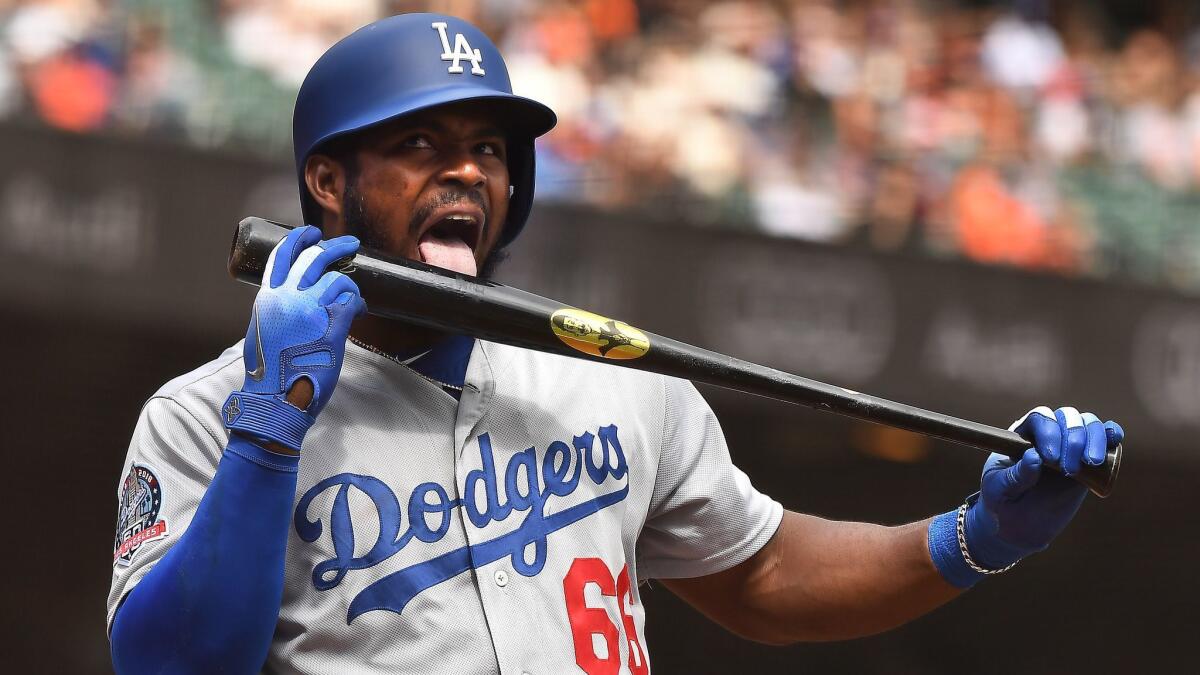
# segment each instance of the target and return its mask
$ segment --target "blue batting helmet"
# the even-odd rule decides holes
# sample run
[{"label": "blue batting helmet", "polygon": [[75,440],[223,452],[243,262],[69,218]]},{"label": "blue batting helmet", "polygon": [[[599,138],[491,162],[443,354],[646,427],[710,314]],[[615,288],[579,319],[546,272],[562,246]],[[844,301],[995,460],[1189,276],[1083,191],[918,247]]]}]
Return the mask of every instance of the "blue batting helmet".
[{"label": "blue batting helmet", "polygon": [[332,46],[312,67],[299,90],[293,115],[293,144],[305,222],[318,223],[320,214],[305,185],[304,170],[306,160],[324,143],[409,114],[450,103],[472,100],[489,102],[495,108],[499,123],[508,135],[508,161],[512,193],[501,243],[507,244],[517,237],[529,214],[534,192],[534,139],[553,128],[557,117],[547,106],[513,94],[506,66],[493,42],[475,26],[455,17],[429,13],[391,16],[361,28]]}]

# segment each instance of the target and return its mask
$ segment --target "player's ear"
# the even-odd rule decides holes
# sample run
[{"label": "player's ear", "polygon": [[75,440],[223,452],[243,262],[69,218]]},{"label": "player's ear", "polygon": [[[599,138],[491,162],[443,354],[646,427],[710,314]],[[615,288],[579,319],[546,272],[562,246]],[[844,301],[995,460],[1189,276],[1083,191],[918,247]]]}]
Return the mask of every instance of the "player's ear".
[{"label": "player's ear", "polygon": [[304,176],[307,189],[311,198],[322,211],[332,215],[339,222],[342,216],[343,195],[346,188],[347,172],[341,163],[327,155],[314,154],[309,156],[306,162]]}]

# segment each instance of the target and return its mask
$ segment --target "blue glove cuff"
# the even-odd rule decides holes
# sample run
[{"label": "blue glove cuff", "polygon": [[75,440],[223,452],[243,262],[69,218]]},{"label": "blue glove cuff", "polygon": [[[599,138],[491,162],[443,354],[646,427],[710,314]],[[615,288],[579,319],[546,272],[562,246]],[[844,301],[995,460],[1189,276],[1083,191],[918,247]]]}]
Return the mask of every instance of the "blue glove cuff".
[{"label": "blue glove cuff", "polygon": [[963,555],[957,537],[957,509],[934,517],[929,526],[927,536],[929,552],[934,565],[945,580],[952,585],[961,589],[969,588],[986,576],[970,568]]},{"label": "blue glove cuff", "polygon": [[283,400],[278,395],[239,391],[231,394],[222,406],[222,415],[227,428],[276,443],[300,453],[303,439],[307,431],[316,422],[314,417]]}]

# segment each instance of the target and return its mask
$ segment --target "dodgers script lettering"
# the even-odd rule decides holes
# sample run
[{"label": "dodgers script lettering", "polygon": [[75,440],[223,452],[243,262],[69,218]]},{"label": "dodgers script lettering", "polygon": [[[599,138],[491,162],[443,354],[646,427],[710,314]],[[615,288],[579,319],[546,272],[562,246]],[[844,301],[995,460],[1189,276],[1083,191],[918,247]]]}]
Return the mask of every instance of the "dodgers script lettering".
[{"label": "dodgers script lettering", "polygon": [[[363,589],[350,603],[346,623],[366,612],[379,609],[401,613],[408,602],[422,591],[474,568],[508,557],[514,570],[525,576],[536,576],[547,561],[549,535],[625,499],[628,493],[628,463],[614,424],[600,427],[596,435],[585,431],[570,442],[552,441],[539,461],[534,446],[510,456],[502,476],[497,473],[490,435],[484,432],[477,439],[482,467],[467,473],[461,498],[451,498],[446,488],[432,481],[415,486],[403,508],[393,489],[373,476],[343,473],[322,480],[303,494],[296,507],[293,523],[302,541],[314,542],[326,531],[321,519],[311,520],[307,511],[315,498],[329,490],[337,489],[327,521],[335,557],[315,565],[312,574],[313,587],[324,592],[339,585],[349,571],[374,567],[407,547],[414,540],[428,544],[442,540],[450,529],[453,510],[461,508],[466,518],[477,528],[505,521],[515,513],[525,514],[519,526],[511,532],[473,546],[465,546],[389,574]],[[355,531],[348,500],[352,487],[368,497],[378,513],[379,535],[363,556],[355,556]],[[614,489],[592,499],[546,515],[545,508],[549,500],[574,494],[584,476],[597,487],[610,486]],[[529,561],[525,552],[532,547],[534,556]],[[402,532],[403,516],[407,516],[407,525]],[[500,480],[505,488],[501,497]]]}]

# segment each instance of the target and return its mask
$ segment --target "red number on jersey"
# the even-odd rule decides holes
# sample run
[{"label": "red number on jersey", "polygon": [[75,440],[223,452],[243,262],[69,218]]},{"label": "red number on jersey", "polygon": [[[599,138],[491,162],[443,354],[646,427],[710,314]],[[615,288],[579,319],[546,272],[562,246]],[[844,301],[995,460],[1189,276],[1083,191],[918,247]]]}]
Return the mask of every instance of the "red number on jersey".
[{"label": "red number on jersey", "polygon": [[628,661],[630,672],[634,675],[647,675],[649,670],[646,656],[640,645],[633,615],[629,608],[633,603],[631,584],[627,565],[622,568],[617,581],[617,597],[622,620],[629,644],[630,651]]},{"label": "red number on jersey", "polygon": [[[639,642],[632,614],[628,608],[632,603],[631,586],[627,566],[623,567],[616,582],[604,561],[597,558],[576,558],[563,581],[567,612],[571,627],[577,665],[589,675],[608,675],[618,673],[620,668],[620,632],[604,608],[586,606],[585,589],[588,584],[595,584],[603,596],[616,597],[630,648],[628,664],[633,675],[646,675],[648,671],[647,659]],[[603,658],[598,654],[594,642],[595,635],[601,636],[605,646]]]}]

